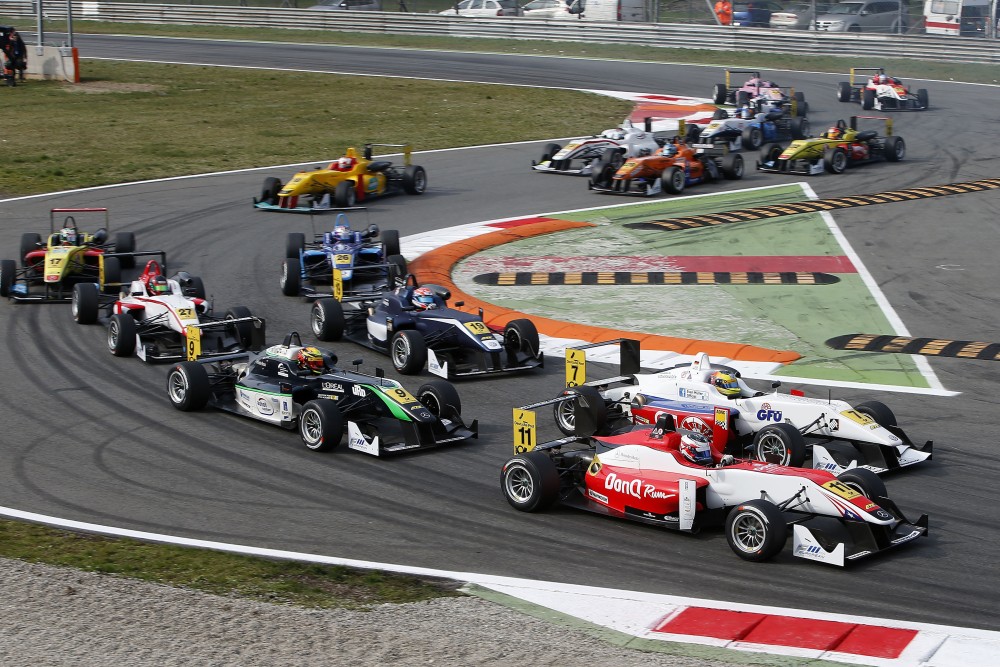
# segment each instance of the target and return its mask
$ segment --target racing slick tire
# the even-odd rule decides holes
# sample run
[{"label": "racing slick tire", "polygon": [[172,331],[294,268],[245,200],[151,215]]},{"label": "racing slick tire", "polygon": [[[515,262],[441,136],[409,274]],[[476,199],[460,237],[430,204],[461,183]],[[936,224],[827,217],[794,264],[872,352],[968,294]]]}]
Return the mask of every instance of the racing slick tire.
[{"label": "racing slick tire", "polygon": [[136,343],[136,323],[134,318],[125,312],[112,315],[108,326],[107,337],[108,350],[115,356],[126,357],[135,353]]},{"label": "racing slick tire", "polygon": [[558,153],[562,148],[559,144],[555,143],[547,143],[543,149],[541,156],[540,162],[550,161],[554,155]]},{"label": "racing slick tire", "polygon": [[185,296],[201,299],[206,299],[206,292],[202,278],[198,276],[188,276],[184,281],[179,281]]},{"label": "racing slick tire", "polygon": [[92,324],[97,321],[99,312],[99,290],[98,286],[92,283],[78,283],[74,285],[71,302],[71,312],[75,321],[80,324]]},{"label": "racing slick tire", "polygon": [[[122,232],[115,235],[114,249],[116,253],[130,253],[135,252],[136,244],[134,234],[130,232]],[[128,256],[119,258],[123,268],[133,268],[136,262],[135,257],[131,256]]]},{"label": "racing slick tire", "polygon": [[701,126],[693,123],[689,123],[685,125],[684,142],[688,144],[698,143],[702,132]]},{"label": "racing slick tire", "polygon": [[781,512],[775,504],[763,499],[754,499],[737,505],[727,516],[725,527],[727,542],[735,554],[746,561],[755,562],[763,562],[769,560],[782,551],[787,541],[788,530],[786,522]]},{"label": "racing slick tire", "polygon": [[597,427],[597,433],[576,433],[576,406],[581,402],[577,399],[566,400],[555,403],[553,407],[553,412],[557,427],[564,435],[571,436],[578,435],[583,437],[606,433],[608,418],[606,401],[596,388],[588,385],[580,385],[564,389],[561,395],[566,396],[573,394],[580,396],[583,400],[581,407],[587,411],[589,420]]},{"label": "racing slick tire", "polygon": [[663,188],[667,193],[677,195],[682,193],[686,184],[685,174],[679,167],[671,166],[666,169],[661,176],[661,183]]},{"label": "racing slick tire", "polygon": [[839,82],[838,87],[838,100],[841,102],[851,102],[852,87],[849,82]]},{"label": "racing slick tire", "polygon": [[288,233],[286,239],[286,243],[285,258],[291,258],[298,259],[305,246],[305,235],[302,233]]},{"label": "racing slick tire", "polygon": [[529,451],[515,456],[507,461],[502,468],[500,478],[502,491],[509,504],[516,509],[525,512],[534,512],[543,510],[551,506],[558,498],[560,487],[560,478],[555,464],[548,455],[540,451]]},{"label": "racing slick tire", "polygon": [[721,173],[715,159],[706,155],[700,155],[696,158],[701,162],[703,171],[703,182],[709,183],[718,181],[721,177]]},{"label": "racing slick tire", "polygon": [[277,199],[278,194],[282,188],[282,183],[280,179],[273,177],[268,177],[264,179],[260,198],[260,202],[274,205],[278,204]]},{"label": "racing slick tire", "polygon": [[803,436],[794,426],[784,423],[767,425],[755,434],[753,445],[753,456],[757,461],[792,467],[802,467],[806,456],[806,446]]},{"label": "racing slick tire", "polygon": [[597,160],[593,163],[590,178],[591,184],[597,186],[606,188],[611,186],[612,182],[613,176],[618,169],[624,162],[622,152],[617,148],[607,148]]},{"label": "racing slick tire", "polygon": [[921,88],[916,91],[917,102],[923,110],[929,107],[929,98],[927,90]]},{"label": "racing slick tire", "polygon": [[742,136],[742,141],[745,148],[749,150],[758,150],[763,145],[764,139],[763,134],[760,128],[751,126],[744,129]]},{"label": "racing slick tire", "polygon": [[387,258],[394,255],[400,255],[400,249],[399,234],[398,230],[386,230],[381,232],[380,239],[383,246],[383,257]]},{"label": "racing slick tire", "polygon": [[427,362],[427,350],[426,343],[420,333],[411,329],[403,329],[395,333],[391,338],[389,353],[393,364],[397,372],[408,375],[419,373]]},{"label": "racing slick tire", "polygon": [[300,263],[298,258],[284,258],[279,282],[282,293],[287,296],[296,296],[300,293],[301,284]]},{"label": "racing slick tire", "polygon": [[[253,321],[233,322],[231,326],[239,342],[241,348],[246,349],[250,348],[252,341]],[[226,320],[252,317],[251,311],[245,306],[235,306],[226,311],[225,316]]]},{"label": "racing slick tire", "polygon": [[888,497],[886,486],[883,480],[874,472],[865,468],[852,468],[837,475],[837,479],[866,497],[873,500],[880,497]]},{"label": "racing slick tire", "polygon": [[5,259],[0,261],[0,297],[9,297],[14,284],[15,275],[17,270],[17,263],[13,260]]},{"label": "racing slick tire", "polygon": [[728,93],[727,88],[725,84],[716,84],[713,89],[713,103],[718,105],[719,104],[724,104]]},{"label": "racing slick tire", "polygon": [[809,136],[810,126],[808,119],[802,117],[791,121],[791,133],[793,139],[804,139]]},{"label": "racing slick tire", "polygon": [[528,319],[516,319],[507,323],[504,329],[504,343],[507,348],[514,352],[525,354],[534,359],[538,357],[540,345],[537,329],[532,321]]},{"label": "racing slick tire", "polygon": [[185,361],[177,364],[170,371],[167,378],[167,391],[169,399],[175,408],[182,411],[191,411],[198,410],[206,406],[211,396],[211,382],[206,368],[200,363],[193,361]]},{"label": "racing slick tire", "polygon": [[404,256],[397,254],[387,256],[386,261],[388,266],[387,271],[388,284],[390,288],[394,287],[398,280],[405,278],[407,274],[407,263]]},{"label": "racing slick tire", "polygon": [[104,283],[100,286],[106,294],[117,294],[121,289],[122,272],[121,270],[122,266],[117,257],[104,258]]},{"label": "racing slick tire", "polygon": [[322,341],[337,341],[342,338],[345,328],[345,318],[342,304],[334,298],[323,298],[315,301],[310,312],[310,326],[315,336]]},{"label": "racing slick tire", "polygon": [[750,94],[746,91],[738,90],[735,95],[735,106],[738,108],[742,108],[747,106],[749,102],[750,98]]},{"label": "racing slick tire", "polygon": [[744,175],[744,161],[742,155],[735,153],[731,153],[723,156],[720,167],[723,174],[727,179],[734,180],[742,179]]},{"label": "racing slick tire", "polygon": [[26,260],[27,253],[40,249],[41,243],[41,238],[39,234],[35,233],[25,233],[21,235],[20,250],[20,259],[22,267],[27,265]]},{"label": "racing slick tire", "polygon": [[898,162],[904,158],[906,150],[903,138],[898,136],[887,136],[883,142],[883,154],[887,161],[894,162]]},{"label": "racing slick tire", "polygon": [[425,192],[427,184],[427,178],[425,168],[415,165],[409,165],[404,168],[402,179],[402,183],[405,193],[413,195],[419,195]]},{"label": "racing slick tire", "polygon": [[875,91],[871,89],[865,88],[862,92],[862,110],[870,110],[874,108],[876,96],[875,95]]},{"label": "racing slick tire", "polygon": [[304,405],[298,419],[298,425],[300,436],[304,445],[312,451],[328,451],[337,447],[343,438],[344,430],[344,420],[340,410],[334,402],[326,400],[311,400]]},{"label": "racing slick tire", "polygon": [[897,426],[897,421],[895,416],[891,409],[886,405],[878,401],[866,401],[855,406],[855,410],[870,417],[878,423],[881,427]]},{"label": "racing slick tire", "polygon": [[757,163],[758,169],[763,165],[771,164],[772,168],[777,168],[777,161],[784,150],[781,144],[772,143],[767,145],[760,151]]},{"label": "racing slick tire", "polygon": [[721,109],[717,109],[713,114],[712,120],[723,120],[729,118],[729,114],[725,110]]},{"label": "racing slick tire", "polygon": [[848,157],[847,153],[843,148],[838,146],[831,151],[825,165],[827,172],[834,174],[841,174],[847,169]]},{"label": "racing slick tire", "polygon": [[334,205],[338,208],[353,208],[356,202],[356,196],[355,185],[353,181],[343,181],[337,184],[334,193]]},{"label": "racing slick tire", "polygon": [[804,92],[796,91],[793,97],[796,103],[797,116],[801,117],[807,115],[808,111],[808,104],[805,100]]},{"label": "racing slick tire", "polygon": [[445,380],[431,380],[419,387],[416,398],[422,404],[434,415],[439,418],[460,418],[462,407],[460,397],[457,390],[452,383]]}]

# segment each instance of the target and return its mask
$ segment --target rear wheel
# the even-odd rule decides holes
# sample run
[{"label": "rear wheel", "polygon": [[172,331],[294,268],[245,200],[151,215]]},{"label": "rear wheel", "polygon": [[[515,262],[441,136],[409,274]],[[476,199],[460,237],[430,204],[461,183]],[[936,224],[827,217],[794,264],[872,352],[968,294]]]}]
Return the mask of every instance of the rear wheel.
[{"label": "rear wheel", "polygon": [[758,461],[785,466],[802,467],[806,454],[806,447],[804,439],[800,432],[790,424],[781,423],[766,426],[759,431],[754,438],[753,449],[754,456]]},{"label": "rear wheel", "polygon": [[5,297],[10,296],[14,283],[17,266],[16,262],[13,260],[0,260],[0,297]]},{"label": "rear wheel", "polygon": [[387,271],[388,282],[390,287],[395,287],[397,280],[405,277],[407,273],[407,263],[405,259],[402,255],[397,254],[390,255],[385,259],[388,266]]},{"label": "rear wheel", "polygon": [[742,137],[744,147],[749,150],[758,150],[762,145],[764,140],[762,130],[758,127],[752,126],[744,129]]},{"label": "rear wheel", "polygon": [[356,193],[353,181],[343,181],[337,184],[334,193],[334,203],[337,208],[349,208],[354,207],[356,200]]},{"label": "rear wheel", "polygon": [[855,491],[870,499],[874,499],[878,497],[887,497],[887,491],[885,483],[877,474],[870,470],[863,468],[854,468],[843,472],[837,476],[837,479],[845,484]]},{"label": "rear wheel", "polygon": [[405,167],[402,179],[403,188],[406,193],[415,195],[424,194],[427,184],[427,177],[426,172],[422,166],[410,165]]},{"label": "rear wheel", "polygon": [[686,184],[685,176],[682,170],[676,166],[672,166],[667,168],[661,176],[661,184],[666,192],[677,195],[682,193]]},{"label": "rear wheel", "polygon": [[301,283],[300,262],[298,258],[285,258],[283,262],[279,282],[282,293],[287,296],[296,296],[300,293]]},{"label": "rear wheel", "polygon": [[20,245],[20,258],[22,267],[27,265],[25,259],[28,253],[40,249],[41,243],[41,238],[39,234],[35,233],[26,233],[22,235]]},{"label": "rear wheel", "polygon": [[730,153],[723,156],[721,163],[721,171],[726,178],[733,180],[738,180],[743,178],[745,167],[743,157],[739,154]]},{"label": "rear wheel", "polygon": [[211,385],[207,370],[201,363],[190,361],[185,361],[174,366],[168,375],[167,382],[167,392],[171,402],[175,408],[184,411],[189,411],[201,409],[207,404],[211,395]]},{"label": "rear wheel", "polygon": [[606,403],[603,397],[595,387],[584,385],[567,388],[562,392],[563,397],[573,395],[574,398],[555,403],[553,409],[557,427],[566,435],[570,436],[574,435],[587,436],[595,433],[576,433],[577,418],[576,408],[587,411],[587,419],[595,425],[597,432],[602,431],[606,425],[608,420]]},{"label": "rear wheel", "polygon": [[322,341],[336,341],[342,338],[345,327],[345,319],[342,304],[334,298],[323,298],[315,301],[310,312],[310,325],[315,336]]},{"label": "rear wheel", "polygon": [[394,255],[400,255],[400,249],[399,234],[398,230],[386,230],[381,232],[380,238],[383,245],[383,256],[387,258]]},{"label": "rear wheel", "polygon": [[282,188],[282,183],[280,179],[273,177],[268,177],[264,179],[260,200],[259,201],[273,205],[278,204],[277,200],[278,194]]},{"label": "rear wheel", "polygon": [[105,293],[115,293],[121,291],[121,282],[122,278],[121,265],[117,257],[104,258],[104,281],[101,287]]},{"label": "rear wheel", "polygon": [[[116,233],[114,247],[116,253],[130,253],[135,252],[136,244],[134,234],[129,232]],[[134,268],[136,261],[134,256],[127,256],[119,258],[122,268]]]},{"label": "rear wheel", "polygon": [[418,389],[416,397],[430,412],[439,418],[448,418],[449,416],[460,417],[462,408],[460,397],[456,388],[450,382],[443,380],[430,380]]},{"label": "rear wheel", "polygon": [[126,313],[112,315],[108,328],[107,337],[107,346],[114,356],[124,357],[134,354],[136,347],[136,324],[134,318]]},{"label": "rear wheel", "polygon": [[754,499],[738,505],[729,514],[726,520],[726,532],[727,542],[736,555],[745,560],[753,562],[763,562],[775,557],[784,547],[787,541],[787,525],[781,512],[773,503],[760,499]]},{"label": "rear wheel", "polygon": [[344,422],[343,417],[335,402],[327,400],[314,400],[306,403],[303,407],[298,419],[299,432],[304,445],[312,451],[328,451],[337,447],[343,438],[344,428]]},{"label": "rear wheel", "polygon": [[719,104],[723,104],[726,102],[727,92],[727,88],[725,84],[716,84],[713,89],[713,103],[718,105]]},{"label": "rear wheel", "polygon": [[735,99],[736,107],[741,108],[747,106],[750,98],[750,94],[746,91],[740,90],[736,92]]},{"label": "rear wheel", "polygon": [[396,332],[391,338],[390,349],[390,354],[394,368],[402,374],[415,374],[420,372],[427,360],[427,348],[424,339],[417,331],[410,329],[405,329]]},{"label": "rear wheel", "polygon": [[504,464],[501,473],[501,488],[509,504],[516,509],[526,512],[540,511],[552,505],[558,498],[560,486],[559,474],[555,464],[547,454],[536,450],[514,456]]},{"label": "rear wheel", "polygon": [[791,123],[792,139],[803,139],[809,137],[810,127],[809,121],[805,118],[799,118],[792,121]]},{"label": "rear wheel", "polygon": [[504,340],[505,346],[514,351],[527,355],[532,358],[536,358],[539,352],[540,344],[538,332],[533,322],[528,319],[517,319],[509,322],[506,326],[504,332]]},{"label": "rear wheel", "polygon": [[80,324],[92,324],[96,322],[98,318],[99,308],[99,290],[98,286],[92,283],[76,283],[73,288],[71,307],[71,311],[75,321]]},{"label": "rear wheel", "polygon": [[887,161],[894,162],[902,160],[905,156],[905,143],[901,136],[889,136],[884,139],[883,149],[883,153]]},{"label": "rear wheel", "polygon": [[304,250],[305,244],[305,235],[302,233],[289,233],[286,238],[286,246],[285,257],[298,259],[302,250]]},{"label": "rear wheel", "polygon": [[[234,322],[231,325],[241,347],[248,350],[251,346],[252,340],[253,322],[248,319],[244,319],[244,321]],[[225,319],[230,320],[248,318],[252,317],[251,311],[246,306],[234,306],[225,313]]]},{"label": "rear wheel", "polygon": [[846,170],[848,161],[847,153],[843,148],[837,147],[830,152],[829,157],[826,162],[826,170],[831,173],[836,174],[841,174]]}]

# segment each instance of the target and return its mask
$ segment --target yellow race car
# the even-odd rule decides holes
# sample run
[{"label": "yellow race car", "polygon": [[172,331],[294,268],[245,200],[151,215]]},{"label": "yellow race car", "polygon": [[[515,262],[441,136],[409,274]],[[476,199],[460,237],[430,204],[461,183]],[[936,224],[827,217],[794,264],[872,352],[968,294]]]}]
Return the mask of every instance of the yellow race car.
[{"label": "yellow race car", "polygon": [[[360,159],[355,148],[349,148],[344,156],[325,167],[297,173],[284,186],[279,178],[269,177],[265,179],[260,199],[254,197],[254,208],[288,212],[308,212],[349,209],[372,198],[404,192],[419,195],[426,190],[427,176],[423,167],[411,164],[411,145],[377,144],[365,144]],[[402,149],[404,161],[402,166],[394,165],[391,161],[373,159],[372,150],[376,146]]]}]

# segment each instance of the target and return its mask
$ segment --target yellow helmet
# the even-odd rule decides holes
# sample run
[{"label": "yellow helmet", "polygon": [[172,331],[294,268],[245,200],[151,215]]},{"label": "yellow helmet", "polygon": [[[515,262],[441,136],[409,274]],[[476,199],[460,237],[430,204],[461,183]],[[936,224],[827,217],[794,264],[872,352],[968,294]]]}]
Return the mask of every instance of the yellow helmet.
[{"label": "yellow helmet", "polygon": [[304,371],[308,371],[317,374],[322,374],[325,369],[325,363],[322,354],[318,348],[309,346],[311,347],[305,347],[298,351],[296,355],[296,360],[300,369]]},{"label": "yellow helmet", "polygon": [[738,396],[741,392],[737,379],[730,373],[723,371],[715,371],[710,378],[710,383],[721,393],[726,396]]}]

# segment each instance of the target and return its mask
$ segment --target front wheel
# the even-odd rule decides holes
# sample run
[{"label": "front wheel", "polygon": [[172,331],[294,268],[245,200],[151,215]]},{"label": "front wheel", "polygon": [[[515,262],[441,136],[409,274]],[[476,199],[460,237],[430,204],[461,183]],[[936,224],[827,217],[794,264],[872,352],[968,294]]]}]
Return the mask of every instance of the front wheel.
[{"label": "front wheel", "polygon": [[234,306],[225,313],[225,319],[230,320],[242,320],[231,324],[234,333],[239,341],[240,348],[249,349],[252,343],[252,332],[254,324],[249,318],[253,317],[251,312],[246,306]]},{"label": "front wheel", "polygon": [[76,283],[73,288],[71,307],[71,311],[75,321],[80,324],[92,324],[97,321],[99,312],[99,290],[98,286],[92,283]]},{"label": "front wheel", "polygon": [[735,153],[730,153],[723,156],[721,163],[721,171],[726,178],[732,180],[738,180],[743,178],[745,167],[744,161],[742,155]]},{"label": "front wheel", "polygon": [[876,401],[866,401],[855,406],[855,410],[870,417],[882,427],[897,426],[896,417],[890,408],[882,402]]},{"label": "front wheel", "polygon": [[344,428],[343,416],[335,403],[327,400],[311,400],[304,405],[298,419],[299,432],[304,445],[312,451],[328,451],[337,447],[343,438]]},{"label": "front wheel", "polygon": [[540,162],[550,161],[562,148],[559,144],[555,143],[548,143],[543,149]]},{"label": "front wheel", "polygon": [[504,464],[501,473],[501,487],[504,495],[510,505],[516,509],[526,512],[534,512],[542,510],[550,506],[557,500],[560,487],[559,473],[552,459],[545,452],[532,451],[513,457]]},{"label": "front wheel", "polygon": [[927,89],[918,89],[916,92],[917,99],[919,106],[923,109],[928,108],[929,104],[929,97]]},{"label": "front wheel", "polygon": [[286,246],[285,257],[298,259],[302,250],[305,248],[305,235],[302,233],[289,233],[286,238]]},{"label": "front wheel", "polygon": [[875,95],[875,91],[869,88],[865,88],[862,93],[862,110],[870,110],[874,108],[876,96]]},{"label": "front wheel", "polygon": [[192,361],[185,361],[174,366],[168,375],[167,382],[167,391],[169,399],[176,409],[184,411],[191,411],[200,409],[207,405],[211,395],[211,383],[206,369],[202,364]]},{"label": "front wheel", "polygon": [[887,490],[884,481],[874,472],[865,468],[853,468],[843,472],[837,476],[837,479],[845,484],[855,491],[870,499],[874,499],[880,497],[887,497]]},{"label": "front wheel", "polygon": [[754,439],[753,447],[754,457],[759,461],[783,466],[800,467],[804,464],[806,453],[806,447],[804,439],[800,432],[790,424],[780,423],[766,426],[757,433]]},{"label": "front wheel", "polygon": [[0,297],[6,297],[10,296],[15,280],[15,275],[17,270],[17,266],[14,260],[5,259],[0,261]]},{"label": "front wheel", "polygon": [[758,150],[762,145],[764,140],[762,131],[759,127],[751,126],[743,130],[742,137],[744,147],[749,150]]},{"label": "front wheel", "polygon": [[752,562],[761,562],[769,560],[781,552],[787,541],[787,524],[780,510],[771,502],[756,498],[736,506],[727,516],[725,529],[728,544],[735,554],[745,560]]},{"label": "front wheel", "polygon": [[342,338],[345,327],[345,320],[343,308],[340,302],[332,298],[324,298],[315,301],[310,312],[310,325],[315,336],[322,341],[336,341]]},{"label": "front wheel", "polygon": [[540,343],[537,329],[532,321],[528,319],[517,319],[509,322],[506,326],[504,332],[504,343],[509,350],[527,355],[531,358],[538,358]]},{"label": "front wheel", "polygon": [[301,276],[299,259],[297,258],[286,258],[283,260],[279,282],[282,293],[287,296],[297,296],[301,288]]},{"label": "front wheel", "polygon": [[420,372],[427,360],[427,348],[424,339],[417,331],[410,329],[405,329],[396,332],[391,338],[390,353],[394,369],[403,374],[415,374]]},{"label": "front wheel", "polygon": [[416,397],[432,414],[439,418],[460,417],[462,409],[461,400],[457,390],[454,385],[445,380],[431,380],[419,387]]},{"label": "front wheel", "polygon": [[404,278],[407,274],[407,263],[404,257],[398,254],[390,255],[386,258],[387,268],[387,280],[390,287],[395,287],[397,281]]},{"label": "front wheel", "polygon": [[398,230],[386,230],[381,232],[380,238],[383,245],[383,257],[387,258],[396,255],[400,255],[400,247],[399,234]]},{"label": "front wheel", "polygon": [[268,177],[264,179],[261,193],[260,202],[275,205],[277,204],[278,194],[282,188],[282,183],[280,179],[273,177]]},{"label": "front wheel", "polygon": [[852,85],[848,82],[839,82],[838,87],[838,100],[841,102],[850,102],[852,93]]},{"label": "front wheel", "polygon": [[675,166],[671,166],[665,170],[661,177],[661,183],[664,190],[670,194],[678,195],[682,193],[686,184],[684,172],[679,168]]},{"label": "front wheel", "polygon": [[410,165],[405,167],[402,178],[403,189],[406,193],[414,195],[419,195],[425,192],[427,185],[427,177],[426,172],[422,166]]},{"label": "front wheel", "polygon": [[108,326],[107,341],[108,348],[114,356],[124,357],[132,355],[136,348],[136,322],[130,314],[113,314]]}]

